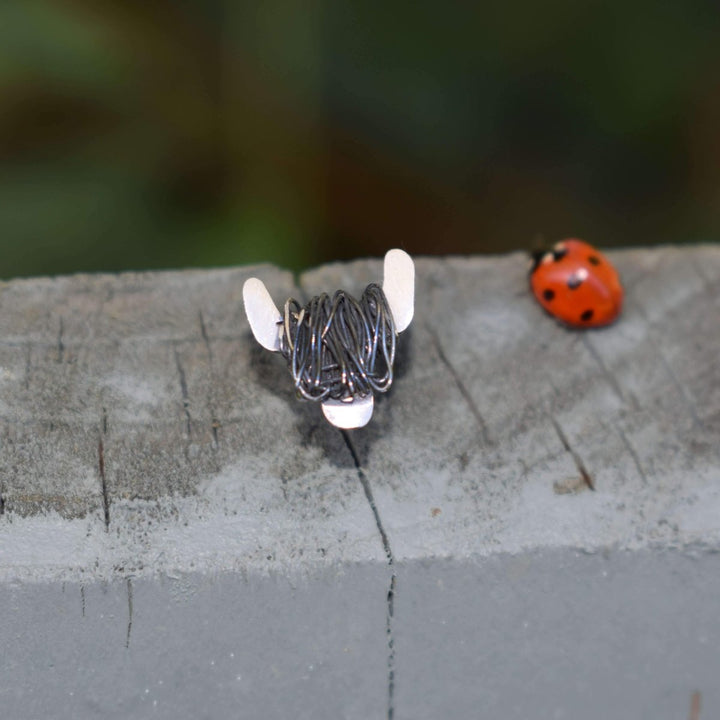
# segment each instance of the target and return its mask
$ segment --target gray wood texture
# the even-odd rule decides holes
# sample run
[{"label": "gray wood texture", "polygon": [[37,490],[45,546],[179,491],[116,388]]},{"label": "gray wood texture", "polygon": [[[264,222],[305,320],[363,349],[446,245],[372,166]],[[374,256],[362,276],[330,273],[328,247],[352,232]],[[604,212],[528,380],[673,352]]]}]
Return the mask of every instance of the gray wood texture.
[{"label": "gray wood texture", "polygon": [[256,345],[240,302],[243,281],[252,274],[263,278],[277,302],[342,287],[355,293],[381,276],[380,260],[324,266],[297,278],[272,267],[14,280],[0,285],[0,622],[0,705],[8,718],[390,718],[483,717],[684,718],[700,697],[708,717],[717,716],[720,622],[716,607],[720,527],[720,246],[612,251],[627,290],[624,316],[611,328],[586,332],[566,330],[541,311],[527,290],[527,260],[523,256],[417,259],[416,317],[400,339],[395,385],[378,403],[370,426],[344,434],[326,423],[318,406],[296,401],[283,360]]},{"label": "gray wood texture", "polygon": [[[411,329],[400,337],[396,381],[367,428],[344,434],[326,424],[317,405],[296,402],[282,358],[261,349],[251,337],[241,302],[242,282],[251,275],[261,276],[280,305],[288,295],[304,296],[341,287],[357,292],[382,273],[379,260],[331,265],[303,274],[297,286],[290,274],[270,267],[16,280],[0,285],[0,494],[6,534],[1,572],[8,578],[45,565],[68,575],[89,569],[109,577],[120,567],[133,572],[196,568],[198,562],[217,568],[292,566],[329,562],[480,554],[543,547],[632,547],[653,544],[717,543],[719,537],[720,395],[719,246],[611,252],[627,290],[623,318],[610,328],[585,332],[566,330],[543,313],[528,294],[524,256],[417,259],[417,313]],[[27,546],[22,529],[45,538],[46,559]]]}]

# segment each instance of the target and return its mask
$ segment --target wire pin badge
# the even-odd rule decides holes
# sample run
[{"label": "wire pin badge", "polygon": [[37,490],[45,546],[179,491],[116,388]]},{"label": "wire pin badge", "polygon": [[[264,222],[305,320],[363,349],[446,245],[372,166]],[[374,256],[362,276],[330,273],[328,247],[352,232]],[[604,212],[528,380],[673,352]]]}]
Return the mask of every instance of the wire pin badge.
[{"label": "wire pin badge", "polygon": [[385,393],[392,384],[397,335],[408,327],[414,315],[414,263],[407,253],[399,249],[392,249],[385,255],[382,287],[374,282],[368,285],[359,300],[340,289],[331,296],[325,293],[312,298],[304,307],[293,298],[287,299],[282,314],[275,305],[264,283],[257,278],[248,278],[243,287],[243,298],[247,317],[255,339],[268,350],[281,353],[287,362],[299,397],[314,402],[320,402],[326,419],[336,427],[347,429],[362,427],[370,421],[374,406],[374,393]]}]

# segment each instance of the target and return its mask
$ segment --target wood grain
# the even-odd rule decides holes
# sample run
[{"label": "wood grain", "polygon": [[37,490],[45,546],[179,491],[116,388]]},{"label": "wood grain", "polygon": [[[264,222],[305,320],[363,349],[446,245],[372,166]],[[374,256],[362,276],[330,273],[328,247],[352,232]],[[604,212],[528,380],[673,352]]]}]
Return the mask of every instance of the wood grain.
[{"label": "wood grain", "polygon": [[[240,300],[243,280],[257,274],[280,305],[288,295],[304,296],[341,287],[356,292],[382,276],[380,260],[330,265],[303,274],[297,287],[291,275],[268,266],[222,270],[59,277],[9,281],[0,285],[0,523],[21,525],[33,517],[83,523],[90,537],[112,536],[116,545],[99,545],[77,563],[109,553],[110,567],[165,568],[167,530],[205,528],[179,564],[194,554],[215,557],[220,565],[338,560],[484,554],[547,546],[582,547],[718,543],[720,508],[720,247],[700,246],[610,252],[624,280],[628,299],[622,319],[610,328],[588,332],[568,331],[543,313],[528,294],[524,256],[417,258],[416,315],[410,330],[400,337],[396,381],[389,395],[379,399],[373,420],[366,429],[343,434],[325,423],[318,406],[296,402],[282,358],[262,350],[252,339]],[[231,523],[221,532],[210,519]],[[227,558],[217,547],[228,540]]]}]

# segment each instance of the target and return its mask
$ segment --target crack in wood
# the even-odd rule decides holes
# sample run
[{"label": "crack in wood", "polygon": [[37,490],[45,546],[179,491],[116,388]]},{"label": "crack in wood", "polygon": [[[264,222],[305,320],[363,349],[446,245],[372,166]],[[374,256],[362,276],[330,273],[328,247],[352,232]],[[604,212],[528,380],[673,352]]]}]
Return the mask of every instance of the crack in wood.
[{"label": "crack in wood", "polygon": [[393,720],[394,714],[395,665],[395,645],[393,629],[394,611],[394,604],[396,589],[397,574],[393,571],[391,575],[390,585],[387,596],[387,603],[386,630],[388,646],[388,720]]},{"label": "crack in wood", "polygon": [[631,457],[640,476],[644,484],[647,485],[648,481],[646,474],[638,455],[630,441],[622,429],[616,427],[617,433]]},{"label": "crack in wood", "polygon": [[442,346],[436,333],[427,323],[426,328],[431,338],[432,343],[438,357],[442,363],[450,373],[458,390],[469,408],[479,428],[483,444],[487,446],[491,444],[487,425],[472,397],[458,373],[443,351]]},{"label": "crack in wood", "polygon": [[553,416],[548,416],[564,448],[571,456],[584,482],[590,490],[595,490],[594,482],[591,476],[580,457],[571,446],[569,441],[558,422]]},{"label": "crack in wood", "polygon": [[128,620],[125,645],[126,649],[129,648],[133,621],[133,587],[131,578],[127,578],[127,587],[128,609]]},{"label": "crack in wood", "polygon": [[[198,310],[198,315],[201,333],[207,352],[211,378],[214,378],[214,357],[202,310]],[[219,436],[218,429],[223,426],[217,416],[214,404],[209,396],[207,402],[211,417],[211,432],[213,440],[212,444],[213,450],[217,450],[219,446]]]},{"label": "crack in wood", "polygon": [[110,517],[110,504],[109,500],[105,468],[104,447],[103,438],[101,435],[98,442],[98,467],[101,483],[103,514],[106,533],[109,531]]},{"label": "crack in wood", "polygon": [[25,361],[24,384],[25,389],[29,391],[30,385],[30,380],[32,364],[32,345],[29,343],[27,343],[26,348]]},{"label": "crack in wood", "polygon": [[665,371],[674,386],[680,395],[692,420],[694,426],[699,429],[703,429],[703,423],[696,411],[696,405],[694,401],[689,395],[684,385],[677,376],[661,348],[656,346],[658,351],[658,356]]},{"label": "crack in wood", "polygon": [[372,511],[391,573],[390,582],[386,599],[386,629],[388,653],[387,665],[388,671],[388,707],[387,716],[388,720],[394,719],[395,662],[394,617],[394,605],[397,583],[397,575],[394,556],[375,501],[369,481],[364,471],[357,451],[347,430],[339,430],[353,459],[362,488]]},{"label": "crack in wood", "polygon": [[384,529],[372,492],[369,482],[360,462],[359,456],[350,436],[348,431],[344,430],[340,430],[346,445],[353,459],[362,486],[367,500],[370,506],[379,532],[381,537],[383,548],[390,565],[394,564],[394,559],[392,553],[388,537]]},{"label": "crack in wood", "polygon": [[57,362],[62,363],[64,359],[64,355],[65,347],[63,340],[64,328],[64,324],[62,316],[59,321],[59,329],[56,343],[57,351]]},{"label": "crack in wood", "polygon": [[[582,343],[589,353],[600,370],[603,376],[619,400],[624,404],[628,402],[620,385],[613,373],[608,368],[592,342],[586,333],[582,333],[581,338]],[[635,411],[640,410],[637,399],[634,395],[630,395],[630,404]]]},{"label": "crack in wood", "polygon": [[180,384],[181,394],[184,414],[186,419],[186,432],[188,437],[190,437],[192,433],[192,420],[189,408],[189,398],[187,382],[185,373],[177,347],[174,347],[174,356]]},{"label": "crack in wood", "polygon": [[[680,380],[676,375],[669,362],[662,348],[648,331],[647,340],[652,346],[654,352],[654,356],[658,358],[663,369],[680,396],[691,419],[694,427],[697,429],[704,429],[704,424],[697,414],[695,402],[689,396]],[[642,303],[635,299],[634,304],[636,308],[650,330],[652,330],[653,325],[650,321],[646,310]]]},{"label": "crack in wood", "polygon": [[202,310],[199,310],[198,313],[201,332],[202,337],[208,354],[211,365],[213,361],[213,354]]},{"label": "crack in wood", "polygon": [[108,431],[107,409],[103,407],[102,412],[100,426],[100,431],[98,441],[98,470],[101,483],[101,488],[104,524],[106,532],[109,532],[110,518],[110,501],[106,473],[105,460],[104,439]]}]

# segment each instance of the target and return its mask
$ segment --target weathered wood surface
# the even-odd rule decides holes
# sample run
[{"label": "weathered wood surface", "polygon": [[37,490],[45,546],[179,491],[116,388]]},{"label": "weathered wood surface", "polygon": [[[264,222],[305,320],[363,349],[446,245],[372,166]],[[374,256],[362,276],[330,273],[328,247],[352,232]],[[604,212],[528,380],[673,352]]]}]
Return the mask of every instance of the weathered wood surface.
[{"label": "weathered wood surface", "polygon": [[418,259],[416,318],[401,338],[395,385],[364,429],[345,434],[325,423],[319,407],[296,402],[283,360],[262,350],[252,339],[240,302],[243,279],[259,274],[277,300],[342,287],[357,292],[381,273],[380,261],[327,266],[294,278],[272,267],[23,280],[0,284],[0,707],[6,717],[188,718],[211,717],[427,720],[439,717],[559,718],[686,717],[698,689],[708,718],[718,715],[720,532],[720,246],[611,252],[628,290],[624,316],[613,328],[585,333],[568,331],[543,314],[527,293],[525,257]]},{"label": "weathered wood surface", "polygon": [[[544,547],[638,547],[654,543],[716,545],[720,539],[720,250],[717,246],[611,252],[628,290],[624,317],[612,328],[584,333],[568,331],[543,314],[527,293],[525,257],[417,259],[417,314],[410,331],[401,337],[396,383],[367,428],[344,435],[324,422],[319,407],[295,401],[283,359],[262,350],[252,339],[241,304],[243,279],[259,274],[277,300],[341,287],[356,291],[381,275],[379,260],[326,266],[302,275],[298,289],[290,274],[269,267],[15,280],[0,286],[1,572],[5,578],[32,575],[41,566],[68,576],[91,569],[103,576],[201,567],[266,568],[345,561],[461,556]],[[596,491],[589,491],[582,475],[587,472]]]}]

